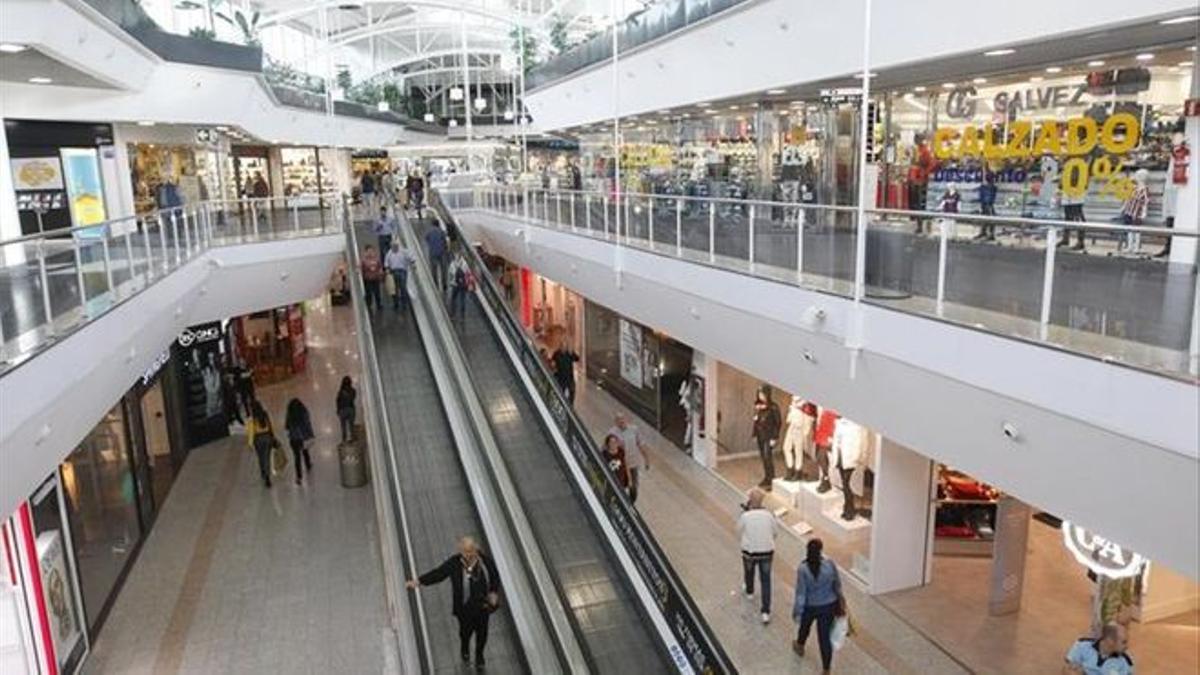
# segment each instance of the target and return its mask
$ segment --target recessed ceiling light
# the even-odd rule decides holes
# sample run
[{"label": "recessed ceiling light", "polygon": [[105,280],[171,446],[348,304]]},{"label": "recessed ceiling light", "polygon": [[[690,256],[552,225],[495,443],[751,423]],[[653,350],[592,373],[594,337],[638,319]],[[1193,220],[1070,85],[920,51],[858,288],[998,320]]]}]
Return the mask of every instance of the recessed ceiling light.
[{"label": "recessed ceiling light", "polygon": [[28,48],[24,45],[12,43],[0,43],[0,53],[5,53],[14,54],[24,51]]},{"label": "recessed ceiling light", "polygon": [[735,105],[731,105],[730,107],[729,105],[729,110],[734,111],[738,110],[739,108],[739,106]]},{"label": "recessed ceiling light", "polygon": [[928,89],[924,86],[915,86],[913,90],[918,93],[923,92],[924,92]]},{"label": "recessed ceiling light", "polygon": [[786,93],[786,89],[771,89],[766,92],[769,95],[780,95]]},{"label": "recessed ceiling light", "polygon": [[987,81],[987,79],[982,77],[977,77],[972,80],[973,83],[978,84],[985,84]]},{"label": "recessed ceiling light", "polygon": [[1158,23],[1162,25],[1171,25],[1185,23],[1189,22],[1200,21],[1200,15],[1190,15],[1188,16],[1174,17],[1174,18],[1162,20]]},{"label": "recessed ceiling light", "polygon": [[1197,47],[1196,45],[1192,45],[1187,48],[1188,51],[1195,52],[1197,51]]},{"label": "recessed ceiling light", "polygon": [[1045,79],[1044,78],[1040,76],[1034,76],[1029,78],[1029,82],[1036,83],[1041,82]]},{"label": "recessed ceiling light", "polygon": [[1100,67],[1105,65],[1107,63],[1103,60],[1094,60],[1087,62],[1087,67]]},{"label": "recessed ceiling light", "polygon": [[147,120],[137,121],[138,126],[149,127],[155,126],[156,122]]},{"label": "recessed ceiling light", "polygon": [[944,89],[954,89],[956,85],[955,83],[947,82],[940,85]]},{"label": "recessed ceiling light", "polygon": [[28,83],[39,84],[49,84],[53,82],[52,78],[37,76],[28,79]]},{"label": "recessed ceiling light", "polygon": [[1181,67],[1191,67],[1195,64],[1194,63],[1193,61],[1185,61],[1178,64]]},{"label": "recessed ceiling light", "polygon": [[1015,53],[1015,49],[1007,48],[1002,48],[984,52],[984,56],[1000,56],[1007,55]]},{"label": "recessed ceiling light", "polygon": [[1046,67],[1045,72],[1053,74],[1062,72],[1062,68],[1057,66]]},{"label": "recessed ceiling light", "polygon": [[222,125],[217,125],[215,128],[216,130],[221,132],[225,132],[229,131],[229,127]]},{"label": "recessed ceiling light", "polygon": [[1154,54],[1150,53],[1140,53],[1135,56],[1135,59],[1139,61],[1148,61],[1154,59]]},{"label": "recessed ceiling light", "polygon": [[[872,78],[876,77],[878,73],[870,72],[867,73],[867,77]],[[863,79],[863,73],[857,73],[854,75],[855,79]]]}]

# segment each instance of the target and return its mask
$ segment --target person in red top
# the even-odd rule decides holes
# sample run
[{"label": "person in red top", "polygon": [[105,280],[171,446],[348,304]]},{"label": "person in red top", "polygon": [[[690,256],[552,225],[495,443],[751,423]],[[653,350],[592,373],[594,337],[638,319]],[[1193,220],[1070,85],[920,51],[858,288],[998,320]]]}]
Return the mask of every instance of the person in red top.
[{"label": "person in red top", "polygon": [[622,489],[628,491],[630,480],[629,471],[625,455],[625,450],[619,437],[615,434],[610,433],[605,437],[603,448],[604,459]]},{"label": "person in red top", "polygon": [[822,493],[827,492],[832,488],[829,476],[829,455],[831,448],[833,435],[839,416],[837,412],[831,409],[822,409],[819,417],[814,435],[814,442],[820,474],[820,483],[816,491]]},{"label": "person in red top", "polygon": [[373,302],[377,311],[382,310],[381,287],[385,272],[382,262],[377,252],[372,245],[367,245],[364,250],[360,266],[367,309],[370,310]]}]

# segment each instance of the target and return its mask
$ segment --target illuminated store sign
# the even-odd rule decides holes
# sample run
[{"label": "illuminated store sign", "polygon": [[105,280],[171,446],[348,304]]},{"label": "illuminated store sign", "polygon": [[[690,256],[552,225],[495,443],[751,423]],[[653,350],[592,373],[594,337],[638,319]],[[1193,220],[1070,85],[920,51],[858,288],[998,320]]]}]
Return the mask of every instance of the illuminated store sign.
[{"label": "illuminated store sign", "polygon": [[181,347],[187,348],[195,344],[199,344],[221,338],[221,331],[219,326],[207,326],[200,328],[186,328],[178,335],[178,342]]},{"label": "illuminated store sign", "polygon": [[1066,546],[1078,562],[1097,574],[1115,579],[1135,576],[1140,573],[1146,561],[1141,555],[1125,549],[1115,543],[1064,520],[1061,525]]}]

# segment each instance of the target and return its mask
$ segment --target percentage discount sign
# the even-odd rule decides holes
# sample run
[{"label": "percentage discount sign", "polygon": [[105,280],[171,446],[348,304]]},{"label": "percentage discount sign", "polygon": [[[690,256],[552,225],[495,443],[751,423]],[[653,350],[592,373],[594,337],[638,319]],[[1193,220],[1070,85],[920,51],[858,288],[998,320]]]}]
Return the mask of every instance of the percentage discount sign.
[{"label": "percentage discount sign", "polygon": [[1100,194],[1109,193],[1123,201],[1127,199],[1135,191],[1135,185],[1132,179],[1122,173],[1124,162],[1119,162],[1114,169],[1111,158],[1103,155],[1092,162],[1091,174],[1103,182]]}]

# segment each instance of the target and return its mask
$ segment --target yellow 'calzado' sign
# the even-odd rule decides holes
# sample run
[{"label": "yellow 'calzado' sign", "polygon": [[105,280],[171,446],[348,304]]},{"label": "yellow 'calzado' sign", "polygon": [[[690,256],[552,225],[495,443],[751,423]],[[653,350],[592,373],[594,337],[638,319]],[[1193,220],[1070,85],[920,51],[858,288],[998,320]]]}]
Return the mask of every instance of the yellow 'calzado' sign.
[{"label": "yellow 'calzado' sign", "polygon": [[1032,121],[1022,120],[1013,121],[1008,124],[1009,139],[1005,142],[999,138],[1002,127],[992,125],[939,128],[935,131],[933,149],[936,157],[943,159],[977,158],[990,160],[1034,158],[1046,155],[1063,156],[1076,156],[1090,154],[1098,145],[1108,154],[1123,155],[1136,147],[1140,139],[1140,126],[1137,118],[1130,113],[1117,113],[1107,118],[1101,126],[1091,117],[1075,117],[1063,122],[1052,120],[1038,122],[1036,128]]}]

